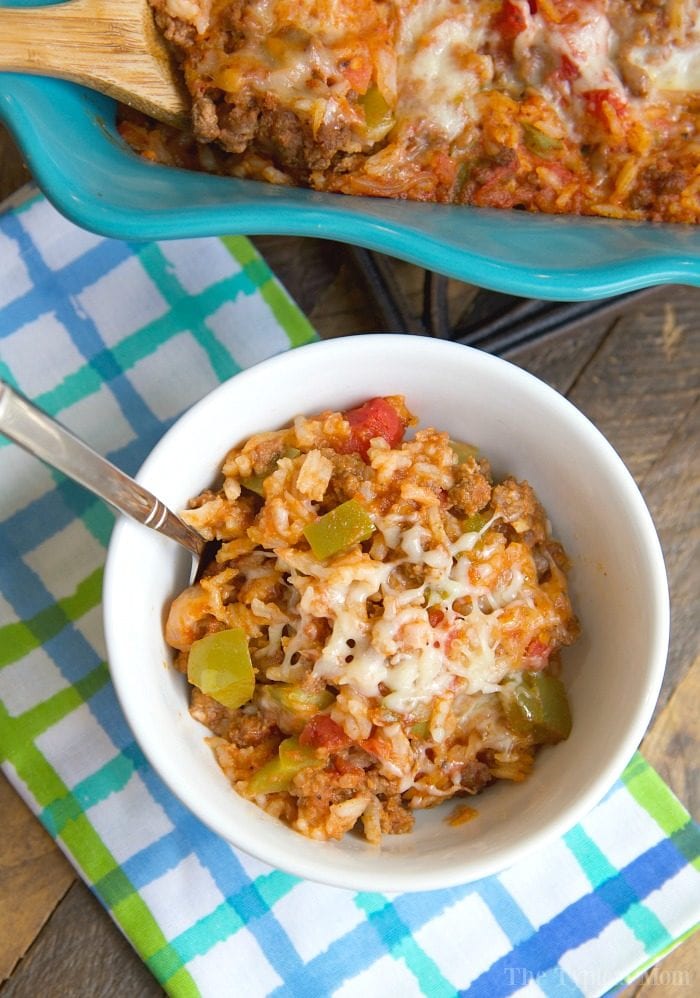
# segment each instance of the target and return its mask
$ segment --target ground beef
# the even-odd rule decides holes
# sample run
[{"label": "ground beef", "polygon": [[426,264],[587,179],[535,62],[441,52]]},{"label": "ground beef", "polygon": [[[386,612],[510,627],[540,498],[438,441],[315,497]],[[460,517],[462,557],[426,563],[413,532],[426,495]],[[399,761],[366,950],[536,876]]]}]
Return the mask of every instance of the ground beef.
[{"label": "ground beef", "polygon": [[493,781],[493,776],[488,765],[476,760],[472,760],[464,766],[460,779],[460,784],[468,793],[473,794],[478,793]]},{"label": "ground beef", "polygon": [[507,478],[492,490],[492,507],[505,523],[511,525],[518,536],[531,546],[544,541],[547,535],[545,514],[530,484],[524,481],[518,482],[512,478]]},{"label": "ground beef", "polygon": [[492,782],[493,778],[489,764],[485,761],[474,758],[473,750],[470,746],[458,743],[449,748],[441,767],[448,774],[452,783],[458,783],[467,793],[476,794]]},{"label": "ground beef", "polygon": [[387,834],[403,834],[411,831],[414,824],[414,814],[407,809],[399,795],[393,795],[388,797],[381,808],[380,819],[381,832]]},{"label": "ground beef", "polygon": [[255,136],[261,108],[253,100],[242,97],[231,103],[222,101],[220,92],[212,91],[194,96],[192,106],[193,129],[196,139],[202,143],[218,142],[227,152],[239,154],[244,152]]},{"label": "ground beef", "polygon": [[356,495],[364,482],[371,476],[371,469],[362,459],[360,455],[355,453],[347,454],[340,454],[330,449],[323,449],[323,455],[331,459],[333,466],[333,471],[325,497],[330,506],[339,505]]},{"label": "ground beef", "polygon": [[239,94],[234,101],[226,100],[220,91],[210,90],[193,97],[192,109],[193,129],[197,141],[204,144],[214,142],[227,152],[238,155],[253,147],[257,155],[269,160],[278,168],[299,182],[307,182],[311,171],[329,169],[337,154],[358,151],[361,147],[349,126],[323,125],[314,133],[309,123],[290,110],[280,107],[270,94],[261,99],[251,94]]},{"label": "ground beef", "polygon": [[234,153],[243,153],[254,141],[262,114],[260,106],[254,99],[241,97],[233,102],[220,104],[218,110],[220,125],[220,130],[218,138],[220,144],[226,151]]},{"label": "ground beef", "polygon": [[358,139],[353,130],[348,124],[332,123],[322,124],[318,132],[306,146],[305,151],[308,168],[312,171],[322,171],[330,168],[339,154],[358,153],[363,150],[363,143]]},{"label": "ground beef", "polygon": [[220,134],[218,115],[216,106],[210,97],[204,95],[193,100],[192,109],[192,117],[193,129],[199,141],[205,143],[217,140]]},{"label": "ground beef", "polygon": [[281,457],[284,452],[284,444],[281,438],[276,435],[268,437],[263,436],[248,453],[250,459],[252,464],[254,474],[263,475],[269,472],[274,466],[276,461]]},{"label": "ground beef", "polygon": [[230,782],[238,789],[242,791],[244,787],[241,781],[247,781],[275,756],[279,742],[273,738],[258,745],[246,747],[238,747],[220,737],[210,741],[219,765]]},{"label": "ground beef", "polygon": [[242,43],[245,36],[243,28],[243,16],[249,0],[227,0],[227,6],[220,14],[220,24],[222,35],[222,46],[224,51],[229,54],[235,51]]},{"label": "ground beef", "polygon": [[256,713],[248,714],[242,714],[238,712],[234,712],[226,730],[226,738],[235,745],[239,747],[257,746],[271,739],[280,739],[281,735],[274,722],[269,716],[265,718]]},{"label": "ground beef", "polygon": [[339,839],[354,826],[370,802],[371,796],[363,787],[365,780],[363,771],[355,769],[341,774],[334,770],[305,769],[295,776],[292,792],[297,804],[297,817],[294,826],[304,834],[323,839]]},{"label": "ground beef", "polygon": [[189,653],[185,651],[179,650],[176,654],[173,661],[174,666],[179,673],[187,674],[187,662]]},{"label": "ground beef", "polygon": [[305,173],[308,168],[308,150],[311,144],[307,128],[292,111],[279,108],[272,109],[261,112],[256,137],[256,147],[262,154],[270,157],[279,167],[295,175]]},{"label": "ground beef", "polygon": [[201,692],[198,688],[193,686],[191,690],[190,713],[196,720],[205,725],[215,734],[225,738],[236,712],[231,711],[209,696]]},{"label": "ground beef", "polygon": [[478,467],[475,461],[471,460],[464,463],[457,468],[455,475],[455,484],[449,491],[448,496],[449,502],[458,513],[462,513],[467,516],[471,516],[483,509],[490,502],[492,489],[490,483]]},{"label": "ground beef", "polygon": [[295,777],[293,793],[309,813],[316,808],[321,818],[331,805],[351,798],[367,788],[367,773],[359,767],[353,767],[342,773],[327,769],[322,770],[309,768],[303,770]]},{"label": "ground beef", "polygon": [[633,194],[632,199],[634,206],[640,209],[650,209],[659,202],[661,198],[680,194],[683,191],[686,179],[682,171],[670,167],[666,169],[658,166],[653,166],[642,170]]},{"label": "ground beef", "polygon": [[195,509],[200,508],[206,503],[217,498],[218,494],[216,491],[210,489],[206,489],[193,498],[188,503],[188,509]]},{"label": "ground beef", "polygon": [[380,833],[399,834],[411,831],[414,821],[413,815],[404,804],[399,794],[391,791],[394,784],[371,768],[366,771],[357,766],[349,766],[340,773],[337,767],[322,770],[305,769],[295,777],[292,793],[296,799],[298,811],[297,824],[303,830],[323,830],[329,838],[339,838],[363,817],[364,833],[369,841],[378,842]]},{"label": "ground beef", "polygon": [[166,39],[173,44],[176,54],[178,47],[186,49],[193,45],[197,37],[194,26],[171,16],[165,12],[165,0],[150,0],[154,13],[156,23]]}]

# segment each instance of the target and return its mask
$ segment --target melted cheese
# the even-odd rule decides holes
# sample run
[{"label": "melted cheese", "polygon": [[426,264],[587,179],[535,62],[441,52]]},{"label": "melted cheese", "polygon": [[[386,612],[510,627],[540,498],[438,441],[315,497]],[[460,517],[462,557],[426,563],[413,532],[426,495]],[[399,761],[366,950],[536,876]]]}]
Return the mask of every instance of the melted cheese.
[{"label": "melted cheese", "polygon": [[[150,0],[196,32],[175,32],[193,102],[198,158],[204,168],[248,178],[304,185],[322,191],[475,204],[482,206],[674,221],[697,221],[694,152],[684,140],[697,129],[698,113],[692,94],[700,91],[700,2],[693,0],[628,5],[624,0],[585,0],[534,4],[529,0],[493,0],[272,0]],[[389,450],[385,469],[375,468],[379,481],[390,481],[407,457]],[[648,183],[649,170],[674,177],[671,185]],[[168,153],[178,163],[184,154],[173,147]]]},{"label": "melted cheese", "polygon": [[478,19],[479,5],[456,5],[449,0],[439,0],[431,4],[415,4],[403,12],[397,45],[400,85],[398,111],[400,118],[429,120],[432,127],[439,128],[448,139],[455,138],[476,115],[473,99],[483,85],[492,78],[493,70],[490,56],[478,54],[486,36],[486,21]]},{"label": "melted cheese", "polygon": [[176,18],[193,25],[200,35],[204,34],[209,25],[210,9],[210,0],[166,0],[165,9],[171,17]]},{"label": "melted cheese", "polygon": [[[516,0],[527,27],[514,40],[514,57],[522,81],[543,93],[558,112],[562,124],[573,137],[577,134],[576,112],[572,106],[571,97],[597,90],[609,90],[626,100],[626,89],[619,75],[616,60],[619,38],[608,18],[596,3],[581,3],[576,20],[553,23],[538,13],[532,13],[527,0]],[[564,58],[575,71],[574,79],[570,79],[552,71]],[[515,87],[521,80],[514,80]]]},{"label": "melted cheese", "polygon": [[[453,688],[456,680],[468,694],[494,693],[515,664],[499,647],[503,631],[499,613],[504,607],[533,606],[533,598],[524,575],[518,568],[497,570],[489,563],[504,550],[501,535],[485,543],[485,536],[493,520],[479,530],[464,534],[447,547],[429,547],[430,531],[416,522],[401,528],[377,515],[377,525],[386,539],[390,535],[400,556],[392,561],[377,563],[374,573],[365,560],[353,565],[315,569],[323,578],[305,585],[300,604],[302,611],[319,611],[318,599],[322,599],[324,612],[333,618],[332,632],[313,668],[314,674],[327,683],[350,688],[366,697],[381,698],[388,709],[401,713],[413,711],[418,705],[430,703]],[[424,581],[416,587],[398,588],[391,583],[394,571],[405,565],[421,566]],[[463,555],[481,541],[478,581],[470,579],[471,560]],[[373,595],[381,596],[383,612],[376,620],[366,617],[366,600]],[[453,602],[467,597],[471,600],[471,610],[464,615],[453,610]],[[429,615],[431,606],[439,609],[443,623],[434,628]]]},{"label": "melted cheese", "polygon": [[552,24],[547,34],[547,41],[552,50],[566,56],[576,68],[579,74],[573,85],[573,89],[578,92],[585,92],[590,90],[609,89],[622,93],[624,88],[616,69],[614,59],[618,38],[607,17],[594,4],[582,8],[579,19],[570,26]]},{"label": "melted cheese", "polygon": [[441,650],[428,645],[411,653],[399,656],[388,671],[384,683],[393,691],[384,698],[384,702],[389,709],[401,712],[423,702],[428,702],[441,693],[449,686],[451,677],[444,667],[444,657]]},{"label": "melted cheese", "polygon": [[653,90],[682,92],[687,91],[700,91],[700,41],[692,46],[670,50],[653,46],[633,49],[629,57],[630,61],[645,73]]}]

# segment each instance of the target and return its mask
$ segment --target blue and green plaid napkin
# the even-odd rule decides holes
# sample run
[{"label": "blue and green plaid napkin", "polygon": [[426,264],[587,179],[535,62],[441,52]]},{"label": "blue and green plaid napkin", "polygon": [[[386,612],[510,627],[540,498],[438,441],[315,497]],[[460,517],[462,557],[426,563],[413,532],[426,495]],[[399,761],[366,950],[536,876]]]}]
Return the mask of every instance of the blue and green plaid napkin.
[{"label": "blue and green plaid napkin", "polygon": [[[174,996],[406,996],[601,995],[639,974],[690,932],[700,915],[699,830],[654,771],[637,754],[603,802],[564,838],[500,875],[449,890],[391,896],[321,887],[273,869],[239,852],[204,827],[173,797],[146,762],[121,713],[108,677],[100,613],[101,577],[113,515],[100,502],[0,437],[0,759],[3,769],[167,991]],[[86,233],[64,220],[37,195],[0,216],[0,374],[131,473],[175,418],[217,383],[263,358],[314,338],[314,332],[248,241],[238,238],[131,245]]]}]

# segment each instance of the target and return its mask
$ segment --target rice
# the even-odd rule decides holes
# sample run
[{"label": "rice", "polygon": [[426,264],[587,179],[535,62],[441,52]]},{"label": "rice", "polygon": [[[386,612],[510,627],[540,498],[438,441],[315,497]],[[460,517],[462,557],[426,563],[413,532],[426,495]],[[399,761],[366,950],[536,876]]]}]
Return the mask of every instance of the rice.
[{"label": "rice", "polygon": [[209,0],[151,0],[159,26],[173,45],[192,97],[192,130],[182,134],[125,111],[120,126],[123,137],[146,158],[189,168],[324,191],[554,213],[698,223],[699,219],[697,135],[699,131],[700,11],[696,0],[385,0],[309,0],[301,5],[282,0],[238,0],[210,5]]},{"label": "rice", "polygon": [[[414,812],[452,798],[476,794],[497,779],[520,781],[530,772],[538,747],[568,736],[568,707],[560,678],[560,649],[574,641],[579,631],[566,586],[567,560],[530,485],[510,478],[494,483],[487,460],[434,427],[405,434],[416,422],[400,395],[370,400],[355,409],[297,420],[288,427],[254,436],[226,454],[219,486],[194,499],[183,517],[221,544],[199,582],[172,601],[165,636],[178,652],[176,664],[193,681],[191,713],[212,732],[215,756],[236,791],[301,833],[316,839],[338,838],[359,827],[369,841],[411,830]],[[249,648],[251,687],[241,704],[226,706],[190,666],[210,635],[241,629]]]}]

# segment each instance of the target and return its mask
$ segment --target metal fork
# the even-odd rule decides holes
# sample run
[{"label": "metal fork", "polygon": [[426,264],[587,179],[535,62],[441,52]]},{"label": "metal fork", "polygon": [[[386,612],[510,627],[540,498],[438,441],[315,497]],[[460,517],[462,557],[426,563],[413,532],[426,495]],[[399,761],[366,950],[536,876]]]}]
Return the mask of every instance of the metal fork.
[{"label": "metal fork", "polygon": [[207,542],[192,528],[185,523],[154,495],[114,465],[52,417],[35,405],[4,381],[0,380],[0,431],[31,454],[63,473],[123,514],[179,543],[189,551],[193,558],[192,581],[198,576]]}]

